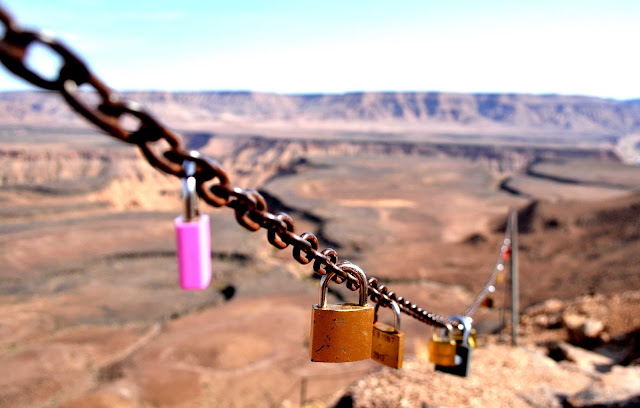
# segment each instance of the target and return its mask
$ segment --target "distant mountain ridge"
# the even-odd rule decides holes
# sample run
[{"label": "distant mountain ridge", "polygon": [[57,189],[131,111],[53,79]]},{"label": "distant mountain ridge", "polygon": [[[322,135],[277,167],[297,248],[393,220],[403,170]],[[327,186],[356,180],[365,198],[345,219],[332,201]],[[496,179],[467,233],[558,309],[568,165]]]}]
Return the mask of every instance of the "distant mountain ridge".
[{"label": "distant mountain ridge", "polygon": [[[125,98],[136,101],[168,122],[179,126],[183,123],[205,123],[213,121],[242,122],[289,122],[298,124],[331,122],[344,123],[348,122],[409,124],[421,127],[437,124],[449,124],[464,127],[478,127],[495,125],[517,128],[570,132],[581,132],[619,135],[640,131],[640,99],[621,101],[581,96],[513,94],[472,94],[429,92],[357,92],[341,94],[283,94],[240,91],[173,92],[161,91],[135,91],[122,93]],[[69,111],[60,97],[49,92],[0,92],[0,124],[14,123],[27,124],[49,121],[56,124],[76,121],[75,115]]]}]

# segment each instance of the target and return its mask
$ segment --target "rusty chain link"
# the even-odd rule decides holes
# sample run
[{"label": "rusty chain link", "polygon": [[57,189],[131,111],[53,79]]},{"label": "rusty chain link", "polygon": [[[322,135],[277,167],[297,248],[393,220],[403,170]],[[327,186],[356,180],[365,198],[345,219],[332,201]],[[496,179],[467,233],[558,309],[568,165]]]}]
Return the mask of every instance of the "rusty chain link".
[{"label": "rusty chain link", "polygon": [[[5,29],[4,37],[0,41],[0,61],[14,74],[41,88],[60,93],[71,107],[96,126],[117,139],[137,146],[148,162],[154,167],[165,173],[178,177],[186,177],[183,167],[185,161],[195,162],[196,191],[205,202],[214,207],[226,206],[234,210],[237,222],[250,231],[266,229],[269,243],[278,249],[284,249],[291,245],[293,258],[301,264],[313,263],[313,270],[321,276],[333,271],[339,284],[345,280],[348,289],[358,290],[358,280],[338,266],[338,253],[330,248],[319,251],[319,242],[314,234],[306,232],[297,236],[293,219],[286,213],[269,213],[264,197],[256,191],[231,186],[228,175],[217,161],[198,152],[187,150],[180,136],[167,128],[137,103],[120,99],[117,94],[91,72],[88,66],[69,48],[58,40],[43,33],[22,29],[0,3],[0,20]],[[439,315],[430,312],[389,290],[375,278],[370,278],[368,282],[369,297],[375,302],[386,304],[392,300],[397,302],[402,312],[426,324],[438,327],[444,327],[451,322]],[[29,48],[37,44],[43,46],[56,54],[63,60],[56,78],[50,80],[28,67],[25,62]],[[92,104],[87,101],[87,91],[79,89],[83,86],[90,88],[99,101]],[[123,126],[126,118],[133,119],[137,125],[132,131]]]}]

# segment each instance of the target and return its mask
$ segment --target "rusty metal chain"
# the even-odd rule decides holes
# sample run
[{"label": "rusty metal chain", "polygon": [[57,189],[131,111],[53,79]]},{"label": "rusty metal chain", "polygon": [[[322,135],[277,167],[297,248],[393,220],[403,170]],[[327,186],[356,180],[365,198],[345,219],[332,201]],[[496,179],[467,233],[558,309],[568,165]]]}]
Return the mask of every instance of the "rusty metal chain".
[{"label": "rusty metal chain", "polygon": [[[60,41],[41,32],[22,29],[1,4],[0,6],[0,20],[5,29],[4,37],[0,41],[0,61],[14,74],[41,88],[60,93],[71,107],[95,125],[112,136],[125,142],[137,145],[144,156],[153,167],[177,177],[185,177],[183,166],[184,161],[195,162],[195,175],[198,195],[206,202],[215,207],[225,206],[233,209],[238,223],[250,231],[266,229],[269,243],[280,250],[292,245],[294,259],[303,265],[313,262],[313,270],[322,276],[331,271],[337,275],[335,279],[339,283],[345,281],[350,290],[358,290],[357,279],[337,266],[338,254],[330,248],[319,251],[319,242],[315,235],[308,233],[296,234],[293,219],[286,213],[273,214],[268,211],[264,197],[254,190],[232,187],[228,176],[217,161],[198,152],[187,150],[180,136],[167,128],[138,104],[120,99],[117,94],[91,72],[88,66],[69,48]],[[372,301],[387,303],[393,300],[397,302],[402,312],[424,323],[438,327],[445,327],[449,320],[424,309],[389,290],[372,277],[368,282],[369,295]],[[56,78],[50,79],[27,66],[26,59],[30,47],[36,45],[44,46],[61,58],[62,63]],[[97,97],[98,102],[90,103],[85,90],[79,90],[83,86]],[[126,119],[134,119],[136,126],[132,129],[124,126]]]}]

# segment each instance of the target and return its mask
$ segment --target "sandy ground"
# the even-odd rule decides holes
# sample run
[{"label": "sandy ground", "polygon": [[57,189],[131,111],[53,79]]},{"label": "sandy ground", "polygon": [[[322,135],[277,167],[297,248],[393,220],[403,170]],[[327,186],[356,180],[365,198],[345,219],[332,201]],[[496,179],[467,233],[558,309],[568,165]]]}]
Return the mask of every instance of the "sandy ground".
[{"label": "sandy ground", "polygon": [[[296,406],[302,397],[306,402],[328,402],[361,377],[380,368],[371,361],[334,365],[308,362],[309,311],[318,298],[318,281],[310,278],[311,268],[293,262],[290,249],[280,251],[268,246],[264,231],[249,233],[236,224],[230,209],[211,209],[214,281],[208,291],[184,293],[177,286],[172,220],[180,211],[179,184],[146,168],[128,154],[106,156],[107,182],[90,178],[101,174],[98,164],[90,177],[70,190],[65,178],[57,187],[45,169],[65,164],[48,157],[34,179],[7,184],[0,191],[0,264],[0,405],[10,407],[79,406],[140,407],[227,407]],[[638,196],[628,195],[604,201],[540,203],[499,189],[504,177],[482,164],[463,160],[411,155],[323,155],[315,153],[292,172],[277,168],[275,156],[259,164],[238,163],[233,170],[251,169],[269,182],[259,185],[295,216],[298,233],[308,230],[317,233],[324,245],[334,246],[342,258],[355,262],[396,292],[427,309],[443,315],[462,313],[491,272],[502,241],[502,229],[509,206],[519,208],[522,233],[520,242],[522,301],[524,307],[552,297],[569,298],[595,291],[607,295],[640,287],[636,271],[638,263]],[[431,335],[431,329],[406,317],[401,324],[407,336],[407,361],[421,352]],[[500,312],[481,310],[475,318],[479,328],[495,328]],[[342,286],[335,286],[331,300],[355,296]],[[223,289],[232,285],[236,295],[227,303]],[[488,367],[495,348],[482,353]],[[534,189],[560,187],[547,180]],[[287,163],[296,158],[294,150],[287,150]],[[258,150],[240,152],[249,160]],[[30,157],[36,167],[39,157]]]}]

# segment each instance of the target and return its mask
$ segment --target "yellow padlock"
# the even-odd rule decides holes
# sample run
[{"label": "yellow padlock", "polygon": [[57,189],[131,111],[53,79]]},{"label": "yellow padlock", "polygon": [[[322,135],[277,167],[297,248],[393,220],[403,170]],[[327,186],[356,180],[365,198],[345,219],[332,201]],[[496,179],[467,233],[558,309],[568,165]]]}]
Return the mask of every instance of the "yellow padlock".
[{"label": "yellow padlock", "polygon": [[367,304],[368,288],[365,272],[357,266],[348,262],[342,262],[337,265],[343,270],[355,276],[358,280],[360,287],[358,304],[352,303],[327,304],[327,292],[329,283],[334,274],[330,272],[322,277],[320,287],[320,305],[312,305],[312,319],[310,339],[310,360],[316,362],[347,362],[364,360],[371,357],[372,337],[372,329],[374,314],[374,308]]},{"label": "yellow padlock", "polygon": [[400,369],[403,363],[404,343],[405,335],[399,330],[400,326],[400,309],[397,303],[392,300],[390,306],[394,313],[394,325],[392,326],[386,324],[378,321],[377,314],[381,303],[377,303],[374,312],[373,335],[371,358],[377,362],[396,369]]},{"label": "yellow padlock", "polygon": [[[469,345],[472,349],[476,349],[477,347],[477,333],[475,328],[472,328],[469,334],[469,336],[467,340],[469,344]],[[464,338],[463,339],[464,336],[462,332],[456,332],[458,333],[454,333],[453,338],[456,342],[458,344],[462,342],[463,342]]]},{"label": "yellow padlock", "polygon": [[455,358],[456,354],[456,342],[453,337],[453,329],[450,324],[446,324],[446,327],[442,329],[441,334],[437,335],[434,331],[433,337],[429,343],[429,361],[437,365],[444,366],[455,366],[456,364]]}]

